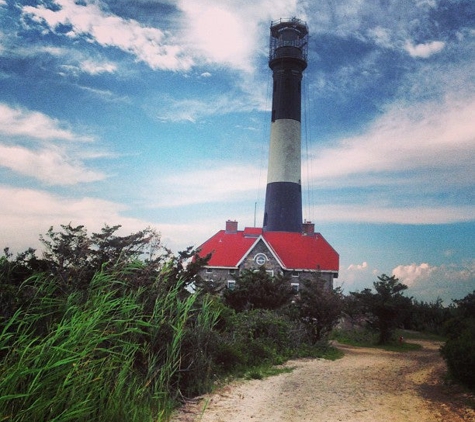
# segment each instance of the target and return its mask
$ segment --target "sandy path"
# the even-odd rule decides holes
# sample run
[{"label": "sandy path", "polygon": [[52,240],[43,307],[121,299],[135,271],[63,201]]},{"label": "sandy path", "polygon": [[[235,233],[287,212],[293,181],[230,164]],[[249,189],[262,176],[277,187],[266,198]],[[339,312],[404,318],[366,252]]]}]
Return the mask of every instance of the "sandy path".
[{"label": "sandy path", "polygon": [[467,405],[467,396],[459,388],[444,385],[442,379],[445,369],[444,363],[438,353],[440,343],[421,341],[423,350],[404,353],[388,352],[375,349],[359,348],[339,345],[346,357],[336,361],[328,361],[319,359],[291,361],[286,366],[296,367],[291,373],[283,374],[263,380],[243,381],[236,382],[210,395],[205,396],[197,403],[189,403],[173,418],[173,422],[311,422],[331,422],[335,421],[356,422],[376,421],[391,422],[446,422],[475,421],[475,411]]}]

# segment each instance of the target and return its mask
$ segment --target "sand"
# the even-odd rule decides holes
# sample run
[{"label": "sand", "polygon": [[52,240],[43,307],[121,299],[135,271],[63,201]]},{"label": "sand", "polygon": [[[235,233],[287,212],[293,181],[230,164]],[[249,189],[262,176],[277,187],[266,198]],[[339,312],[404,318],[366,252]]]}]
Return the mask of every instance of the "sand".
[{"label": "sand", "polygon": [[172,422],[319,422],[331,422],[335,421],[356,422],[378,421],[385,422],[446,422],[475,421],[475,410],[469,405],[475,403],[475,397],[456,385],[444,382],[445,365],[439,354],[441,343],[428,341],[416,341],[424,347],[420,350],[403,353],[337,345],[345,354],[344,358],[334,361],[315,359],[289,361],[286,365],[295,369],[291,372],[282,374],[262,380],[236,381],[211,394],[200,397],[185,404],[172,418]]}]

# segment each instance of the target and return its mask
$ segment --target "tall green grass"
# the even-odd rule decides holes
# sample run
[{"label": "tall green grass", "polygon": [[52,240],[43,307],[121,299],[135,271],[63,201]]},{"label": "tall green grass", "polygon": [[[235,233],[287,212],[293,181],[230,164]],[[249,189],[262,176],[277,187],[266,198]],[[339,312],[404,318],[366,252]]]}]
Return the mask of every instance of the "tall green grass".
[{"label": "tall green grass", "polygon": [[[181,350],[190,322],[210,330],[218,317],[206,299],[197,303],[197,295],[184,295],[181,283],[161,290],[129,289],[113,274],[100,272],[93,278],[87,291],[78,291],[66,296],[60,293],[54,279],[41,275],[28,280],[23,287],[33,292],[30,305],[18,310],[3,327],[0,338],[0,421],[30,422],[59,421],[158,421],[167,420],[179,391],[179,375],[181,368]],[[150,296],[153,300],[150,307]]]}]

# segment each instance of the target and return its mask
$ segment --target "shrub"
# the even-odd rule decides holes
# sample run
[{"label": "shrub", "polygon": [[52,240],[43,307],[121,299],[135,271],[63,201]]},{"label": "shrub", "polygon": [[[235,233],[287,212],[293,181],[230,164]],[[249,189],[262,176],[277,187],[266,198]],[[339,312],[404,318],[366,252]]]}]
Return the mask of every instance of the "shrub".
[{"label": "shrub", "polygon": [[337,324],[341,316],[343,305],[341,290],[328,288],[326,281],[317,277],[303,281],[299,296],[296,301],[297,314],[300,320],[305,327],[308,335],[309,340],[313,345],[326,338]]},{"label": "shrub", "polygon": [[475,291],[460,300],[454,300],[456,306],[454,318],[446,323],[445,327],[447,331],[448,340],[441,349],[441,354],[446,362],[449,372],[455,379],[473,388],[475,387]]},{"label": "shrub", "polygon": [[441,354],[446,362],[450,374],[457,380],[472,388],[475,388],[475,321],[472,321],[458,336],[448,339],[441,349]]},{"label": "shrub", "polygon": [[264,267],[260,267],[259,271],[245,270],[237,277],[234,290],[229,289],[225,290],[223,296],[225,304],[238,312],[255,309],[260,309],[275,310],[281,308],[289,303],[294,295],[293,291],[288,278],[281,276],[272,277],[266,271]]}]

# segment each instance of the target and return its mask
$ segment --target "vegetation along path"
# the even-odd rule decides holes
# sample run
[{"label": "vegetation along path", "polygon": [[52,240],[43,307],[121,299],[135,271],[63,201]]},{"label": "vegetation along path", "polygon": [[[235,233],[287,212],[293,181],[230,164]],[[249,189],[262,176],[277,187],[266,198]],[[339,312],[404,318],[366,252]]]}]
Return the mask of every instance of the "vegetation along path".
[{"label": "vegetation along path", "polygon": [[347,422],[372,421],[397,422],[444,422],[475,421],[475,411],[472,407],[474,398],[455,385],[444,384],[445,365],[439,354],[440,342],[416,340],[424,347],[420,350],[407,352],[393,352],[377,349],[338,345],[345,354],[344,358],[334,361],[319,359],[291,361],[285,365],[294,367],[294,371],[262,380],[238,381],[183,407],[171,421],[177,422],[244,422],[251,421],[266,422],[343,421]]}]

